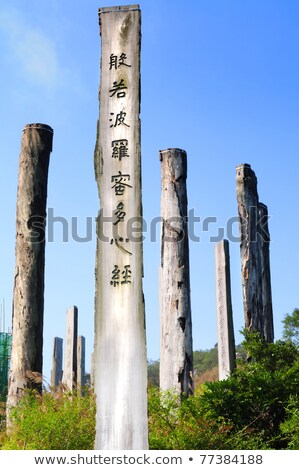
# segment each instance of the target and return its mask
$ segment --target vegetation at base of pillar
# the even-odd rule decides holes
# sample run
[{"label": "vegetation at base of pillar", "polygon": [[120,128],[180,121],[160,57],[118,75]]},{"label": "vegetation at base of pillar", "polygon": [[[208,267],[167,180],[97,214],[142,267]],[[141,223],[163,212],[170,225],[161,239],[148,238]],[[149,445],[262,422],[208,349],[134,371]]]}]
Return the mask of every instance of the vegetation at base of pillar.
[{"label": "vegetation at base of pillar", "polygon": [[11,414],[11,426],[8,436],[3,431],[0,435],[0,447],[4,450],[71,450],[80,449],[84,450],[93,449],[94,441],[95,417],[95,397],[91,392],[85,393],[83,397],[75,391],[73,393],[65,390],[58,392],[47,392],[40,396],[36,391],[32,390],[27,392],[18,405],[14,409]]},{"label": "vegetation at base of pillar", "polygon": [[[149,437],[150,449],[164,450],[261,450],[265,449],[284,450],[299,450],[299,347],[295,340],[299,329],[299,325],[294,327],[291,337],[268,344],[257,332],[248,333],[244,330],[244,342],[236,349],[243,352],[239,356],[237,368],[226,380],[201,383],[195,390],[195,394],[180,402],[178,395],[170,390],[162,393],[157,386],[150,386],[148,395],[149,413]],[[6,435],[4,429],[5,414],[0,415],[0,449],[50,449],[60,450],[93,449],[94,437],[95,402],[93,394],[90,389],[82,398],[75,391],[64,393],[45,392],[42,397],[32,391],[22,399],[19,405],[14,409],[10,434]],[[195,353],[194,365],[199,364],[202,371],[215,366],[214,357],[218,355],[215,347],[210,350]],[[156,378],[158,362],[154,363]],[[246,356],[251,356],[251,362],[246,362]],[[288,316],[296,318],[297,313]]]}]

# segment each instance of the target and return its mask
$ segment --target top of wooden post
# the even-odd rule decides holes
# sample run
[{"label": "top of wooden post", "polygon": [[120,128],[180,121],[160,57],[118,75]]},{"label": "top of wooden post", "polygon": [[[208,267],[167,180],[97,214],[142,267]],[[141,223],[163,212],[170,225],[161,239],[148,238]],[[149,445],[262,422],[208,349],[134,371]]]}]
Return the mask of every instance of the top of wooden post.
[{"label": "top of wooden post", "polygon": [[237,184],[243,181],[243,184],[246,180],[247,182],[251,181],[251,185],[252,183],[255,188],[255,192],[256,191],[257,179],[256,175],[250,164],[245,163],[237,166],[236,167],[236,172]]},{"label": "top of wooden post", "polygon": [[46,124],[37,123],[34,123],[30,124],[26,124],[23,129],[23,132],[27,130],[33,129],[44,130],[49,132],[53,134],[54,131],[53,130],[50,126]]},{"label": "top of wooden post", "polygon": [[117,12],[115,13],[120,12],[122,13],[130,11],[135,11],[139,10],[140,12],[140,6],[137,4],[133,4],[135,5],[118,6],[104,7],[99,8],[98,11],[99,24],[101,27],[101,15],[106,13]]},{"label": "top of wooden post", "polygon": [[186,155],[186,151],[178,148],[167,148],[169,149],[159,150],[160,157],[164,154],[169,154],[170,156],[175,154],[177,152]]}]

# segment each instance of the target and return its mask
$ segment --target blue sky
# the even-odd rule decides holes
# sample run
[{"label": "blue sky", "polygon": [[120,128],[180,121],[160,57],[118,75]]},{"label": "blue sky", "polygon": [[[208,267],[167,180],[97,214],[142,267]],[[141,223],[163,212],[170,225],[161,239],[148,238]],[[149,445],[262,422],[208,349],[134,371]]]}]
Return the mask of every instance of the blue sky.
[{"label": "blue sky", "polygon": [[[281,319],[298,305],[298,277],[299,251],[296,243],[299,231],[297,200],[299,137],[299,66],[298,55],[299,33],[299,3],[294,0],[196,0],[184,2],[173,0],[146,0],[139,2],[142,11],[141,96],[143,211],[147,222],[160,214],[160,173],[159,150],[174,147],[185,149],[188,156],[188,206],[202,219],[215,216],[218,220],[204,233],[202,222],[197,223],[195,230],[201,242],[190,242],[193,331],[194,349],[208,349],[217,342],[215,300],[214,246],[210,239],[222,226],[226,229],[228,219],[237,215],[235,188],[235,166],[241,163],[250,163],[257,176],[260,201],[268,205],[270,215],[272,288],[276,340],[281,336]],[[85,0],[11,0],[0,4],[1,101],[0,153],[1,157],[0,188],[0,299],[6,299],[6,326],[11,326],[11,310],[14,272],[15,220],[18,162],[22,129],[26,123],[39,122],[51,125],[55,132],[49,172],[48,205],[54,215],[66,218],[71,226],[71,217],[78,217],[78,234],[84,237],[86,218],[95,218],[99,205],[93,166],[93,159],[98,113],[98,89],[100,77],[100,41],[97,11],[99,7],[129,3],[124,2]],[[61,224],[54,222],[54,241],[46,244],[45,328],[44,333],[44,375],[49,379],[53,339],[55,335],[64,338],[66,309],[74,303],[79,308],[79,331],[87,340],[87,367],[89,371],[93,339],[95,236],[87,243],[63,242]],[[146,238],[144,245],[144,288],[146,308],[148,358],[159,358],[158,273],[160,250],[158,229],[156,243]],[[235,334],[238,343],[242,338],[239,332],[244,323],[241,287],[239,243],[230,243],[232,288]],[[235,223],[235,236],[239,232]]]}]

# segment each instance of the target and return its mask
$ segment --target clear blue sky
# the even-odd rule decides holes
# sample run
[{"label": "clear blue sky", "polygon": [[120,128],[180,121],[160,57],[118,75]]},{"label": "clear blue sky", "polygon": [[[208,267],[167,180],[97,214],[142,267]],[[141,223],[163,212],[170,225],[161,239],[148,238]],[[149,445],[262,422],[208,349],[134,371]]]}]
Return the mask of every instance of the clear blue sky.
[{"label": "clear blue sky", "polygon": [[[250,163],[257,176],[260,200],[268,205],[270,215],[272,285],[276,340],[281,336],[281,321],[286,313],[299,306],[298,281],[299,252],[297,245],[299,229],[297,199],[299,156],[299,64],[298,55],[299,33],[299,3],[295,0],[193,0],[186,2],[174,0],[145,0],[139,2],[142,12],[142,99],[141,103],[143,190],[144,217],[148,222],[160,213],[160,167],[158,151],[169,147],[186,149],[188,156],[188,190],[189,208],[202,218],[218,217],[208,232],[202,232],[202,223],[195,228],[202,241],[190,243],[194,349],[208,349],[216,343],[214,245],[209,239],[221,227],[226,227],[228,218],[237,216],[235,188],[235,166],[241,163]],[[95,217],[99,204],[93,166],[93,159],[98,113],[98,89],[100,77],[100,41],[97,11],[99,7],[129,3],[124,2],[85,0],[11,0],[0,5],[1,106],[0,149],[1,162],[0,181],[0,299],[6,299],[6,326],[11,326],[11,310],[14,272],[15,220],[18,162],[22,128],[26,123],[39,122],[51,125],[54,130],[54,143],[49,172],[48,207],[71,224],[71,217],[78,217],[79,234],[84,237],[86,217]],[[79,332],[87,338],[87,370],[89,370],[93,339],[95,240],[80,244],[72,240],[63,244],[61,225],[54,225],[54,242],[47,242],[46,254],[45,326],[44,335],[44,372],[47,379],[50,374],[53,336],[64,337],[66,309],[75,303],[79,309]],[[144,288],[146,307],[148,358],[157,359],[159,354],[158,272],[160,251],[158,229],[156,243],[146,239],[144,246]],[[241,341],[240,330],[244,325],[241,289],[239,243],[230,243],[234,320],[236,340]]]}]

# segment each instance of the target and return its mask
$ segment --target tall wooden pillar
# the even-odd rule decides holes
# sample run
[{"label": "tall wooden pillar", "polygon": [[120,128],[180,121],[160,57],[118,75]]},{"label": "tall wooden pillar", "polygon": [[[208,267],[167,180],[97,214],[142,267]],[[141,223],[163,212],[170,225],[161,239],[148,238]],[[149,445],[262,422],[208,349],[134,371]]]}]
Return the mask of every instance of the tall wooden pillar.
[{"label": "tall wooden pillar", "polygon": [[51,386],[54,388],[58,386],[62,381],[62,376],[63,368],[62,370],[63,352],[63,339],[55,336],[54,341],[53,352],[52,361],[51,382]]},{"label": "tall wooden pillar", "polygon": [[77,352],[78,330],[78,309],[76,306],[72,306],[67,310],[66,321],[66,334],[65,341],[64,364],[63,377],[62,381],[71,392],[76,386],[77,384]]},{"label": "tall wooden pillar", "polygon": [[259,281],[259,265],[260,261],[258,237],[258,204],[257,181],[256,175],[249,164],[241,164],[236,169],[236,182],[238,209],[241,240],[240,245],[241,267],[244,312],[245,320],[245,327],[251,331],[256,330],[263,333],[263,320],[261,310],[261,301]]},{"label": "tall wooden pillar", "polygon": [[29,124],[23,129],[19,167],[16,222],[16,254],[12,322],[12,346],[8,398],[7,402],[8,416],[10,408],[18,403],[23,393],[24,389],[33,387],[41,390],[41,376],[37,384],[33,377],[42,374],[43,350],[44,283],[45,255],[45,231],[47,191],[49,159],[52,148],[53,131],[50,126],[42,124]]},{"label": "tall wooden pillar", "polygon": [[270,237],[268,221],[269,218],[268,213],[268,209],[265,204],[259,203],[258,210],[259,220],[258,231],[259,229],[258,237],[260,256],[260,278],[261,298],[263,322],[263,336],[267,342],[274,342],[274,329],[273,318],[272,297],[271,280],[270,267]]},{"label": "tall wooden pillar", "polygon": [[235,368],[236,366],[235,343],[234,335],[233,318],[231,295],[230,266],[229,245],[228,240],[223,240],[216,245],[215,246],[215,260],[216,282],[216,301],[217,321],[218,343],[218,357],[219,379],[220,380],[226,379]]},{"label": "tall wooden pillar", "polygon": [[245,326],[251,331],[258,330],[267,342],[272,342],[274,338],[273,318],[271,288],[269,247],[270,239],[268,224],[268,211],[266,206],[259,202],[257,187],[257,180],[254,172],[248,164],[243,164],[236,167],[236,180],[238,209],[240,225],[241,242],[240,247],[243,298],[245,321]]},{"label": "tall wooden pillar", "polygon": [[190,293],[189,250],[187,219],[187,191],[186,187],[187,169],[187,156],[185,151],[178,149],[167,149],[160,152],[162,178],[161,207],[162,228],[161,237],[161,261],[159,286],[160,308],[160,386],[162,390],[173,389],[185,395],[193,394],[193,364],[191,308]]},{"label": "tall wooden pillar", "polygon": [[95,449],[146,449],[148,445],[147,406],[147,367],[144,302],[142,285],[143,269],[142,241],[141,168],[140,141],[140,65],[141,13],[138,5],[127,6],[100,8],[99,13],[101,40],[101,60],[100,107],[95,155],[95,170],[99,193],[101,210],[98,217],[97,234],[95,314],[95,392],[97,397],[96,434]]}]

